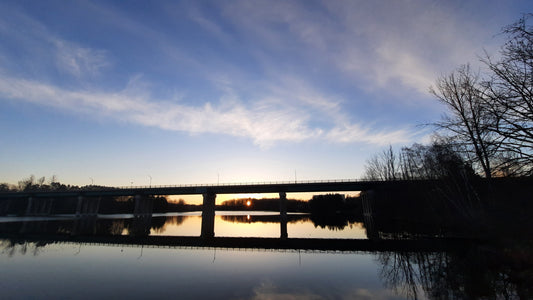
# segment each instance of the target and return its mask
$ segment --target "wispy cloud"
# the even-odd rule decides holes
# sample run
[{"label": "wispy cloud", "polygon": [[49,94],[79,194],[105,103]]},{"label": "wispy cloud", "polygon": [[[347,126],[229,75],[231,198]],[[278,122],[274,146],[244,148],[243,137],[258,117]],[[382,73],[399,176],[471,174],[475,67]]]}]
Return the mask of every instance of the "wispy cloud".
[{"label": "wispy cloud", "polygon": [[458,65],[471,60],[477,61],[476,53],[481,53],[482,47],[491,48],[486,42],[498,29],[496,25],[491,28],[479,25],[485,23],[478,19],[464,16],[462,11],[451,3],[424,1],[399,1],[395,2],[365,1],[344,1],[309,2],[263,1],[234,1],[226,5],[225,11],[227,18],[264,48],[274,51],[291,51],[295,49],[312,58],[315,65],[333,66],[342,74],[350,77],[359,88],[407,94],[412,90],[425,95],[436,77]]},{"label": "wispy cloud", "polygon": [[403,129],[388,130],[375,131],[368,127],[363,127],[358,124],[347,124],[345,125],[340,125],[335,127],[326,134],[327,138],[332,141],[347,143],[359,142],[383,146],[383,145],[403,143],[403,144],[411,142],[415,139],[415,133],[408,130],[407,128]]},{"label": "wispy cloud", "polygon": [[[312,125],[313,110],[291,104],[285,105],[273,99],[265,99],[246,104],[237,100],[210,102],[198,106],[188,105],[177,102],[153,100],[148,91],[140,92],[138,86],[142,86],[138,79],[131,82],[131,86],[116,92],[102,92],[82,90],[73,91],[35,81],[10,77],[3,74],[0,78],[0,97],[61,109],[67,113],[72,112],[101,117],[169,130],[187,132],[191,134],[216,133],[249,138],[260,147],[268,147],[280,141],[295,142],[312,139],[325,139],[330,142],[360,142],[380,145],[390,143],[407,141],[410,134],[404,130],[396,130],[392,132],[375,132],[355,124],[348,124],[342,127],[334,122],[321,127]],[[319,109],[324,104],[318,103]]]},{"label": "wispy cloud", "polygon": [[106,51],[84,47],[62,40],[56,38],[52,41],[56,48],[55,52],[56,63],[59,70],[69,73],[69,74],[79,78],[91,76],[97,76],[102,70],[110,65],[110,63],[107,57]]},{"label": "wispy cloud", "polygon": [[0,46],[0,56],[6,57],[6,60],[15,61],[24,65],[24,75],[30,77],[38,76],[36,74],[45,74],[51,77],[51,69],[55,69],[61,73],[65,74],[71,78],[85,79],[89,77],[97,76],[105,68],[110,66],[110,61],[106,51],[101,49],[96,49],[78,44],[64,39],[52,32],[43,24],[27,15],[18,9],[7,6],[3,7],[4,11],[0,16],[0,36],[6,44],[11,44],[15,52],[4,51]]}]

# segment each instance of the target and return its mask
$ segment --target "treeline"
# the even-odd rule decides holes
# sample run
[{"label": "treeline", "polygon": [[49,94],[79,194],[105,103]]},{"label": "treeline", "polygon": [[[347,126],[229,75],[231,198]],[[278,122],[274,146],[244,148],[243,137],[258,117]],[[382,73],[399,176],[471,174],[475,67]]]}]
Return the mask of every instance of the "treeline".
[{"label": "treeline", "polygon": [[343,214],[355,214],[361,212],[361,203],[359,197],[345,197],[345,195],[337,194],[328,194],[324,195],[314,195],[310,201],[309,199],[309,209],[311,213],[316,214],[328,215]]},{"label": "treeline", "polygon": [[326,194],[324,195],[314,195],[310,201],[309,199],[310,218],[316,228],[317,227],[326,228],[330,230],[341,230],[350,225],[359,222],[363,222],[361,201],[360,197],[345,197],[345,195],[339,194]]},{"label": "treeline", "polygon": [[[84,186],[68,185],[58,182],[56,177],[52,176],[48,181],[45,177],[36,178],[33,174],[27,178],[20,180],[17,185],[5,183],[0,183],[0,192],[35,191],[86,191],[95,190],[114,189],[113,187],[109,187],[93,185]],[[133,213],[135,205],[135,198],[130,196],[104,196],[99,198],[99,205],[98,213],[105,214]],[[177,203],[169,202],[166,196],[158,196],[148,195],[147,197],[153,204],[152,213],[180,212],[201,210],[201,206],[188,204],[184,200],[180,199]],[[49,206],[46,211],[51,214],[75,214],[78,201],[77,197],[52,197],[47,199],[49,202]],[[28,199],[20,199],[4,199],[0,201],[0,215],[14,214],[15,215],[24,215],[28,206]]]},{"label": "treeline", "polygon": [[[217,210],[239,210],[262,211],[280,211],[280,200],[277,198],[269,199],[271,198],[254,199],[256,198],[245,198],[239,199],[226,200],[216,207]],[[308,202],[301,200],[287,199],[287,212],[309,212]]]},{"label": "treeline", "polygon": [[[135,205],[135,201],[134,197],[113,197],[107,196],[105,197],[83,197],[87,200],[98,201],[98,214],[115,214],[134,213]],[[41,198],[38,202],[46,201],[46,211],[38,212],[35,214],[75,214],[77,209],[78,201],[78,197],[51,197],[49,198]],[[25,198],[18,198],[14,199],[4,199],[0,200],[0,215],[25,215],[28,207],[29,200]],[[165,196],[147,196],[153,203],[153,213],[161,213],[187,211],[191,209],[191,205],[180,205],[176,203],[169,203]]]},{"label": "treeline", "polygon": [[54,175],[47,180],[44,176],[37,179],[34,175],[30,175],[29,177],[21,180],[15,185],[7,183],[0,183],[0,192],[6,192],[29,191],[70,191],[87,190],[96,189],[101,190],[106,188],[111,189],[111,188],[103,186],[93,185],[80,186],[74,185],[66,185],[58,182],[57,177]]}]

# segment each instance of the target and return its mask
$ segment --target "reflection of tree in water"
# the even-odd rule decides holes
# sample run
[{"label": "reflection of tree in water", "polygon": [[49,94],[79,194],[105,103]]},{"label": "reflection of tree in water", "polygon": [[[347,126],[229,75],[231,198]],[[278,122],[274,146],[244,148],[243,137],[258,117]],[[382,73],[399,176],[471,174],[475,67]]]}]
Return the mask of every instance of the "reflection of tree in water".
[{"label": "reflection of tree in water", "polygon": [[36,256],[42,252],[42,248],[47,244],[44,242],[34,242],[20,241],[4,240],[0,240],[0,244],[1,254],[7,254],[8,257],[13,257],[17,252],[22,255],[26,255],[29,251],[32,255]]},{"label": "reflection of tree in water", "polygon": [[151,229],[159,233],[165,231],[165,226],[171,225],[180,226],[188,216],[171,216],[153,217],[149,216],[138,216],[133,218],[115,219],[99,219],[94,216],[87,216],[70,220],[31,221],[19,222],[10,222],[0,223],[0,232],[17,234],[21,233],[30,234],[50,234],[73,235],[101,235],[105,236],[110,235],[114,236],[125,234],[139,236],[148,235]]},{"label": "reflection of tree in water", "polygon": [[[349,226],[350,230],[354,226],[362,227],[361,223],[355,216],[339,214],[331,215],[312,214],[306,215],[288,215],[287,223],[304,223],[312,221],[315,227],[326,228],[333,231],[336,230],[342,230]],[[280,223],[280,215],[227,215],[225,216],[221,216],[222,220],[234,223]]]},{"label": "reflection of tree in water", "polygon": [[326,228],[332,231],[341,230],[345,229],[348,225],[351,229],[355,224],[361,223],[352,215],[336,214],[332,215],[322,214],[311,214],[310,219],[313,223],[315,227],[319,227],[323,229]]},{"label": "reflection of tree in water", "polygon": [[171,225],[176,226],[180,226],[185,220],[188,216],[162,216],[160,217],[153,217],[152,220],[151,229],[156,233],[162,233],[166,231],[166,227]]},{"label": "reflection of tree in water", "polygon": [[392,289],[397,293],[408,298],[417,299],[420,295],[420,285],[423,285],[424,290],[427,290],[427,286],[422,284],[427,283],[419,270],[419,266],[414,262],[420,262],[415,256],[419,255],[418,253],[400,252],[385,252],[378,255],[378,260],[383,266],[380,273],[380,277],[384,280],[386,286]]},{"label": "reflection of tree in water", "polygon": [[[224,215],[220,218],[226,222],[239,223],[280,223],[280,215]],[[295,223],[306,222],[310,219],[308,215],[287,215],[287,223]]]},{"label": "reflection of tree in water", "polygon": [[489,299],[533,299],[533,278],[529,272],[532,268],[531,253],[528,258],[510,255],[504,251],[477,246],[473,246],[462,251],[444,252],[382,252],[376,258],[382,265],[380,275],[386,285],[405,297],[415,299],[421,296],[422,290],[429,299],[476,299],[480,298]]},{"label": "reflection of tree in water", "polygon": [[125,220],[123,219],[119,219],[117,220],[113,220],[110,227],[109,228],[109,234],[114,235],[121,235],[126,227]]}]

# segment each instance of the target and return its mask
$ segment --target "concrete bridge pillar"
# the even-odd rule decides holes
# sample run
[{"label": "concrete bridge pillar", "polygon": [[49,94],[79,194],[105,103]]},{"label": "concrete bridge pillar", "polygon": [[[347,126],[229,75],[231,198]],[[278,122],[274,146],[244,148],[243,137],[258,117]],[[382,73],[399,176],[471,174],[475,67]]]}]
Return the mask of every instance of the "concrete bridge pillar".
[{"label": "concrete bridge pillar", "polygon": [[143,215],[151,215],[153,210],[153,198],[142,195],[135,195],[134,199],[135,199],[134,211],[134,215],[136,216]]},{"label": "concrete bridge pillar", "polygon": [[371,190],[361,192],[361,199],[363,211],[363,216],[364,224],[366,231],[368,239],[375,240],[380,239],[379,233],[375,228],[372,209],[372,203],[374,199],[374,192],[375,191]]},{"label": "concrete bridge pillar", "polygon": [[53,198],[52,198],[45,199],[44,204],[44,205],[41,210],[41,213],[45,215],[50,215],[52,210],[53,202],[54,204],[54,200]]},{"label": "concrete bridge pillar", "polygon": [[129,232],[129,235],[134,236],[148,236],[150,233],[153,208],[153,198],[143,195],[135,195],[134,200],[134,217],[132,225]]},{"label": "concrete bridge pillar", "polygon": [[0,216],[5,215],[7,215],[9,211],[12,199],[8,199],[6,200],[0,201]]},{"label": "concrete bridge pillar", "polygon": [[77,199],[76,214],[75,212],[76,216],[80,216],[82,213],[82,207],[84,199],[85,198],[81,195],[79,195]]},{"label": "concrete bridge pillar", "polygon": [[101,197],[97,197],[99,198],[95,199],[92,201],[91,214],[96,215],[98,214],[100,204],[101,200]]},{"label": "concrete bridge pillar", "polygon": [[41,216],[50,214],[53,205],[54,199],[46,198],[39,198],[29,197],[28,202],[25,213],[26,216],[34,216],[39,215]]},{"label": "concrete bridge pillar", "polygon": [[77,201],[78,199],[76,210],[76,216],[87,215],[97,215],[98,213],[99,206],[100,202],[100,197],[96,198],[90,198],[79,195]]},{"label": "concrete bridge pillar", "polygon": [[280,205],[280,235],[281,239],[286,239],[288,238],[287,225],[287,201],[286,194],[285,192],[281,192],[279,193]]},{"label": "concrete bridge pillar", "polygon": [[31,215],[33,210],[34,202],[34,198],[30,196],[29,198],[28,196],[28,202],[25,213],[26,216]]},{"label": "concrete bridge pillar", "polygon": [[216,193],[208,192],[203,195],[202,218],[201,237],[206,238],[214,237],[215,207],[216,209]]}]

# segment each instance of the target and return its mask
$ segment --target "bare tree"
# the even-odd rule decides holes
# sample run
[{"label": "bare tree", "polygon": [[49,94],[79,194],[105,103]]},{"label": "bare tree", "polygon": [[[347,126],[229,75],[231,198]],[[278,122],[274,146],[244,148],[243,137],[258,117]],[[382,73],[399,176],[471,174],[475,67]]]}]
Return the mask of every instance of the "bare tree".
[{"label": "bare tree", "polygon": [[22,191],[28,190],[32,189],[35,184],[35,177],[34,175],[30,175],[30,177],[22,180],[18,182],[18,189]]},{"label": "bare tree", "polygon": [[463,65],[450,75],[439,78],[436,83],[435,87],[430,88],[430,92],[442,103],[447,107],[449,113],[445,115],[441,121],[434,124],[440,129],[446,131],[450,136],[456,145],[458,149],[462,149],[464,156],[470,159],[472,163],[479,165],[486,178],[490,178],[493,172],[491,164],[491,160],[496,154],[501,142],[498,137],[490,128],[493,122],[493,115],[486,110],[485,103],[485,93],[478,81],[478,75],[471,72],[469,65]]},{"label": "bare tree", "polygon": [[399,162],[397,156],[394,152],[392,146],[389,146],[389,148],[381,153],[373,156],[366,162],[365,169],[365,173],[364,178],[371,180],[394,180],[398,179],[399,171]]},{"label": "bare tree", "polygon": [[499,60],[494,61],[487,55],[483,61],[488,67],[491,72],[491,76],[484,84],[487,91],[485,99],[486,108],[493,116],[494,122],[491,129],[504,139],[500,150],[504,152],[501,156],[502,163],[508,170],[513,168],[515,172],[531,172],[533,161],[533,26],[527,24],[528,20],[533,14],[528,14],[515,23],[507,27],[503,31],[509,38],[500,51],[501,56]]}]

